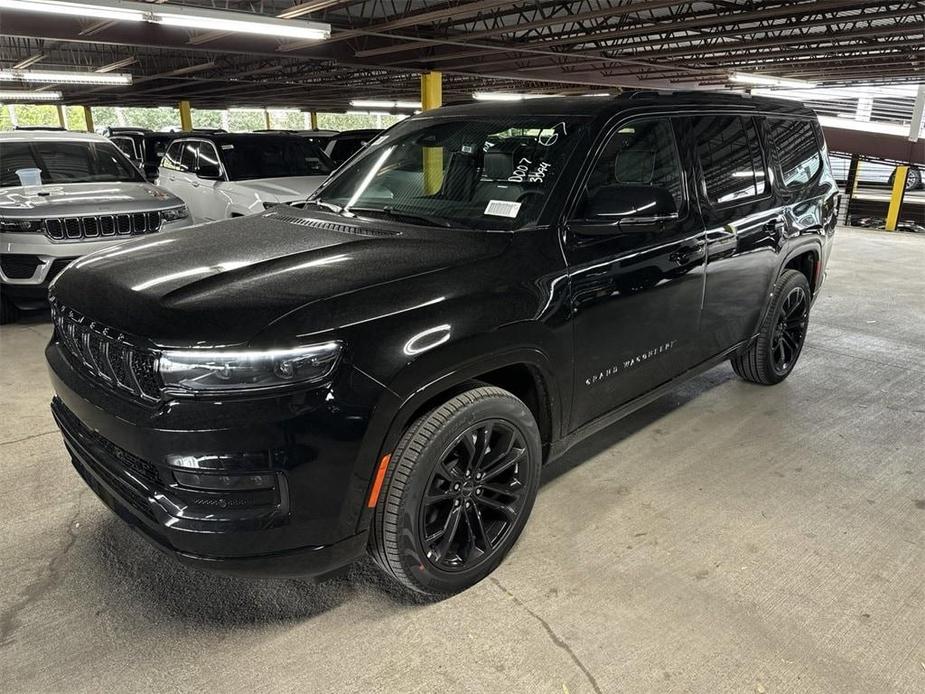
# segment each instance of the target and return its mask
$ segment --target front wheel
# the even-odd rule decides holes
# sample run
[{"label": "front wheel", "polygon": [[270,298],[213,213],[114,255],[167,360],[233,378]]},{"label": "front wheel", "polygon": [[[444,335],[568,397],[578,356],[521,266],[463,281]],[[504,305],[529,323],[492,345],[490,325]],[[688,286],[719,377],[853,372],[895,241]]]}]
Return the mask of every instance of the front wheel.
[{"label": "front wheel", "polygon": [[439,597],[459,592],[482,580],[498,566],[518,538],[530,514],[540,482],[541,442],[537,424],[529,408],[511,393],[496,387],[484,386],[465,391],[417,419],[407,429],[393,452],[372,521],[370,553],[383,572],[415,591]]},{"label": "front wheel", "polygon": [[807,278],[802,273],[795,270],[785,270],[776,283],[772,295],[772,301],[757,338],[746,351],[732,358],[731,363],[736,374],[745,380],[764,385],[772,385],[783,381],[793,369],[802,351],[808,326],[811,292]]}]

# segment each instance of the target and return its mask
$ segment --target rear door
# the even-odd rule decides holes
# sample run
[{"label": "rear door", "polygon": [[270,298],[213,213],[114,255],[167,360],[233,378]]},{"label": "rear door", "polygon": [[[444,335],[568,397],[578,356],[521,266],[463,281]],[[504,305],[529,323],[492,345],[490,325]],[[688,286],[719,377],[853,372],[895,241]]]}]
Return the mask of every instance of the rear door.
[{"label": "rear door", "polygon": [[786,232],[783,206],[769,180],[766,152],[760,135],[758,118],[750,114],[721,113],[681,119],[689,130],[698,172],[697,188],[707,245],[707,269],[701,327],[700,358],[704,361],[751,337],[756,329],[779,263],[779,254]]}]

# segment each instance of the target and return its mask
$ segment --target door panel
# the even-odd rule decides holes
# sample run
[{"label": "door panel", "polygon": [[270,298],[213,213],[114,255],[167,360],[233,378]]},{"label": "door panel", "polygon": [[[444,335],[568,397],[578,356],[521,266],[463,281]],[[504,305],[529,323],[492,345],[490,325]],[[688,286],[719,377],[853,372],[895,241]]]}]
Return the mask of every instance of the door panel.
[{"label": "door panel", "polygon": [[[583,198],[592,199],[595,191],[614,184],[651,185],[670,191],[678,209],[678,218],[655,225],[619,225],[610,236],[582,236],[582,221],[570,222],[565,254],[569,269],[574,342],[575,380],[571,427],[575,428],[664,383],[693,365],[704,282],[704,239],[699,217],[691,206],[689,186],[668,119],[647,119],[621,124],[602,151],[588,177]],[[581,219],[581,201],[575,215]]]},{"label": "door panel", "polygon": [[697,186],[707,245],[707,268],[701,328],[701,359],[705,360],[751,337],[756,329],[778,266],[779,254],[785,232],[784,211],[771,186],[758,125],[751,116],[720,114],[684,119],[698,160],[699,182]]}]

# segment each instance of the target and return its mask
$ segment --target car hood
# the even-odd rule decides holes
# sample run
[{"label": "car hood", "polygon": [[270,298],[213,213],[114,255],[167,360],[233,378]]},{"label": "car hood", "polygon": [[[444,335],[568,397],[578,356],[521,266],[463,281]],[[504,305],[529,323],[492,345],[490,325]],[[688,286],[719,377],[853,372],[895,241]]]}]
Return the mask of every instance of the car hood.
[{"label": "car hood", "polygon": [[9,187],[0,189],[0,213],[5,217],[34,217],[107,214],[168,208],[182,204],[181,200],[164,190],[149,183],[119,182],[104,183],[76,183],[21,187]]},{"label": "car hood", "polygon": [[257,179],[239,181],[235,183],[254,191],[263,200],[273,202],[288,202],[305,199],[326,180],[327,176],[300,176],[296,177],[288,177]]},{"label": "car hood", "polygon": [[[267,326],[290,312],[330,299],[477,260],[501,252],[511,240],[507,234],[399,226],[377,220],[348,220],[333,214],[286,209],[197,226],[130,241],[89,255],[73,263],[52,283],[52,298],[100,323],[132,335],[147,338],[161,346],[226,346],[246,343]],[[330,319],[326,311],[318,310],[319,322]],[[318,324],[312,332],[338,327]]]}]

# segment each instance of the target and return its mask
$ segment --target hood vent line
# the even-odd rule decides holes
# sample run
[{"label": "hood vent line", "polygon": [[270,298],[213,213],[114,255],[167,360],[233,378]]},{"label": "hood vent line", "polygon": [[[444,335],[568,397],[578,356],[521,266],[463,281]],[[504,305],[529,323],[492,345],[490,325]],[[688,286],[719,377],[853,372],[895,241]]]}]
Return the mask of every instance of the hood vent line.
[{"label": "hood vent line", "polygon": [[266,214],[267,217],[271,217],[280,221],[306,227],[348,234],[364,236],[398,236],[400,232],[387,231],[379,229],[372,229],[339,223],[329,222],[316,219],[282,214],[274,211]]}]

